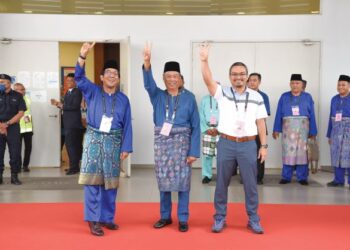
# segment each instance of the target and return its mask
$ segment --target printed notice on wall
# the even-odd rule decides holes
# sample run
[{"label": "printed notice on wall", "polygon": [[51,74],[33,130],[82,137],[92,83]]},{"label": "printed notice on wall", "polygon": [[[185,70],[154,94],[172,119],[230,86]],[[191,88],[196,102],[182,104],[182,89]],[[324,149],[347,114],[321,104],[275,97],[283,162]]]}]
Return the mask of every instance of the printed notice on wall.
[{"label": "printed notice on wall", "polygon": [[28,71],[19,71],[17,74],[17,80],[16,82],[22,83],[25,87],[27,89],[31,87],[31,73]]},{"label": "printed notice on wall", "polygon": [[59,85],[58,72],[47,72],[47,88],[59,88]]},{"label": "printed notice on wall", "polygon": [[40,89],[45,89],[46,87],[46,81],[45,72],[33,72],[33,76],[32,81],[33,88]]},{"label": "printed notice on wall", "polygon": [[47,102],[47,91],[43,90],[38,90],[40,91],[31,91],[30,95],[32,102],[38,102],[43,103]]}]

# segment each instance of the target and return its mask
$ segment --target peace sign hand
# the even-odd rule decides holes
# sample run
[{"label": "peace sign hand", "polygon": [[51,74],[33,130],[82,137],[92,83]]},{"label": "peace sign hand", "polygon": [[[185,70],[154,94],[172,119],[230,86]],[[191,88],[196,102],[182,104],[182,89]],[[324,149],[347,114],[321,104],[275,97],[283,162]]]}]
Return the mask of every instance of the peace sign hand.
[{"label": "peace sign hand", "polygon": [[90,51],[91,51],[94,46],[96,42],[91,43],[87,42],[85,42],[82,46],[80,51],[80,55],[83,57],[86,57]]}]

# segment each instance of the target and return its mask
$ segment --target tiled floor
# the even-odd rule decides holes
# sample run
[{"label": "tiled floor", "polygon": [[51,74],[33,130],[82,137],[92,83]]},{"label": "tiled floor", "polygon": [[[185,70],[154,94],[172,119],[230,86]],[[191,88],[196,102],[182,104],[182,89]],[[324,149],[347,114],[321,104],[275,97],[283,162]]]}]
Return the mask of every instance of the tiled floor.
[{"label": "tiled floor", "polygon": [[[310,178],[323,185],[318,187],[302,186],[296,183],[286,185],[266,186],[259,186],[259,197],[261,203],[266,203],[307,204],[350,204],[350,191],[348,186],[341,188],[330,188],[326,187],[326,183],[332,179],[332,173],[320,172],[319,173],[310,175]],[[133,168],[131,178],[121,178],[121,184],[118,193],[118,201],[123,202],[159,202],[159,194],[153,168]],[[81,202],[83,199],[83,190],[11,190],[10,184],[5,184],[8,186],[0,185],[0,203],[39,202]],[[203,185],[201,182],[201,169],[194,169],[192,177],[191,198],[191,202],[212,202],[214,197],[215,185]],[[33,168],[30,173],[20,173],[20,179],[22,176],[41,177],[65,177],[63,170],[58,168]],[[243,187],[238,185],[233,185],[229,187],[229,202],[244,202],[244,196]],[[268,169],[266,174],[279,174],[280,170],[272,170]],[[9,170],[5,169],[4,177],[9,177]],[[176,194],[173,199],[176,200]]]}]

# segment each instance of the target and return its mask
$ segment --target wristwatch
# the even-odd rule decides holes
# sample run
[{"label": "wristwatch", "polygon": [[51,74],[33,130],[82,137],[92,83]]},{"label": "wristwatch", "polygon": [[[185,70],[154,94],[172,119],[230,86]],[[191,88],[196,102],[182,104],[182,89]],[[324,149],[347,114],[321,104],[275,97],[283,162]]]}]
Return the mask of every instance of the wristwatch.
[{"label": "wristwatch", "polygon": [[268,144],[264,144],[259,147],[267,149],[268,148]]}]

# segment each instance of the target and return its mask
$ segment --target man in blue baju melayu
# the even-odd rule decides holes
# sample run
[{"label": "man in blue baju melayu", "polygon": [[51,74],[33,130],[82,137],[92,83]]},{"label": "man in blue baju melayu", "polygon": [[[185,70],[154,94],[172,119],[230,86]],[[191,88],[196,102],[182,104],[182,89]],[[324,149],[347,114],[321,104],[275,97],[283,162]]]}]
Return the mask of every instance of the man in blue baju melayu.
[{"label": "man in blue baju melayu", "polygon": [[302,185],[308,185],[308,167],[307,146],[308,138],[315,138],[317,134],[316,122],[314,108],[314,103],[311,95],[303,90],[302,74],[292,74],[290,82],[291,91],[286,92],[282,94],[279,100],[273,129],[273,138],[277,139],[282,132],[282,157],[283,163],[281,184],[285,184],[290,183],[293,175],[293,170],[296,169],[296,173],[297,181]]},{"label": "man in blue baju melayu", "polygon": [[161,219],[154,224],[154,228],[162,228],[172,223],[171,213],[172,207],[171,192],[178,192],[178,207],[177,212],[179,224],[178,228],[180,232],[186,232],[188,229],[189,207],[189,198],[191,178],[191,165],[196,159],[200,157],[200,126],[199,115],[195,98],[191,92],[183,88],[179,88],[181,83],[180,66],[178,62],[169,62],[165,63],[163,78],[166,88],[165,90],[160,89],[157,85],[153,77],[151,66],[151,51],[150,46],[146,44],[144,50],[144,59],[143,72],[144,86],[149,96],[153,107],[154,137],[154,147],[155,169],[156,176],[160,193],[160,211]]},{"label": "man in blue baju melayu", "polygon": [[100,76],[102,85],[98,85],[91,82],[85,75],[85,59],[95,44],[84,43],[81,49],[75,71],[75,79],[78,87],[83,94],[87,105],[87,122],[88,126],[84,142],[81,169],[79,179],[79,184],[84,184],[84,219],[88,222],[90,230],[93,235],[100,236],[105,235],[102,226],[113,231],[120,227],[114,222],[117,191],[119,183],[121,161],[127,158],[132,151],[132,137],[131,112],[129,100],[127,96],[119,91],[119,69],[115,61],[107,61]]},{"label": "man in blue baju melayu", "polygon": [[331,163],[334,170],[334,178],[331,182],[327,183],[327,187],[343,187],[345,182],[344,176],[346,171],[348,172],[348,184],[350,184],[350,94],[350,77],[346,75],[340,75],[338,82],[337,89],[339,94],[335,95],[332,99],[331,104],[329,122],[327,134],[329,141],[331,152]]}]

